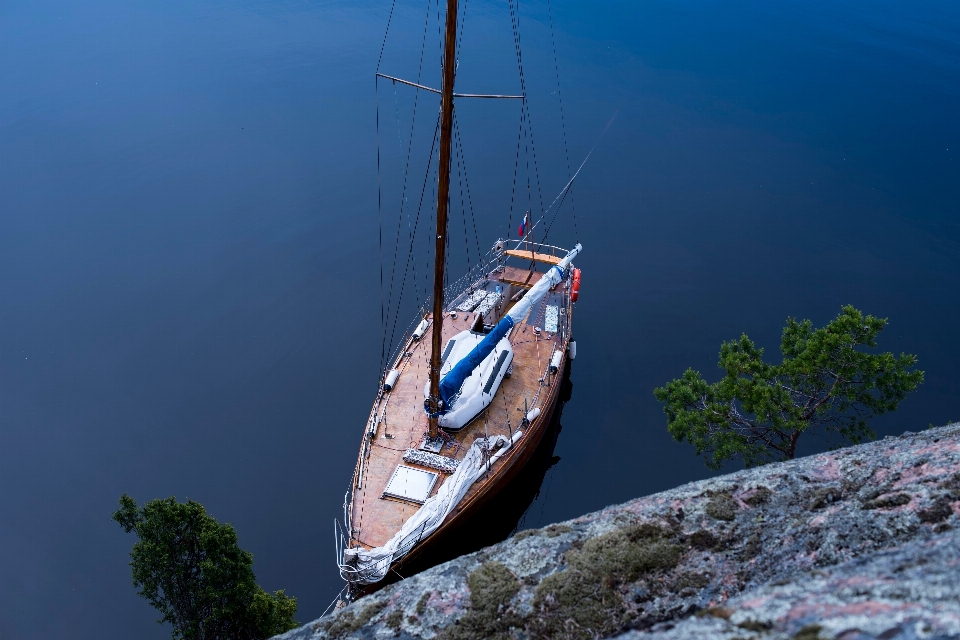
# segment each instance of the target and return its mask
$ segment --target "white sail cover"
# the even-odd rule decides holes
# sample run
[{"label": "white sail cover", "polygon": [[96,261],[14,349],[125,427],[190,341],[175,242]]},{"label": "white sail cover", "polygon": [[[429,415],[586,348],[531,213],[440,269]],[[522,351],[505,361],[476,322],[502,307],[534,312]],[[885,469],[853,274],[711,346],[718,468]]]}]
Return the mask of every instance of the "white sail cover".
[{"label": "white sail cover", "polygon": [[[502,337],[476,368],[471,371],[461,384],[458,394],[452,400],[452,405],[438,419],[439,425],[446,429],[455,431],[463,428],[492,402],[507,371],[512,363],[514,354],[512,346],[506,337]],[[446,357],[440,373],[442,380],[461,360],[472,352],[484,339],[485,335],[466,330],[451,338],[444,350]],[[424,398],[429,397],[429,379],[424,388]]]},{"label": "white sail cover", "polygon": [[583,248],[579,243],[557,264],[550,268],[510,311],[506,317],[511,318],[513,324],[519,324],[524,318],[533,306],[539,304],[546,293],[563,279],[566,269]]},{"label": "white sail cover", "polygon": [[[477,375],[477,370],[491,367],[491,353],[501,351],[501,346],[512,327],[522,322],[533,306],[539,304],[548,291],[563,279],[567,268],[583,247],[578,243],[558,264],[550,268],[526,294],[511,309],[488,334],[467,352],[458,351],[458,357],[448,357],[441,372],[440,389],[441,398],[446,405],[445,416],[456,411],[459,405],[477,394],[479,387],[474,385],[468,394],[467,383]],[[476,415],[476,412],[468,417],[464,411],[461,417],[457,418],[457,423],[462,426]],[[488,402],[479,407],[477,413],[487,406]],[[499,380],[495,380],[496,385],[499,386]],[[496,387],[491,391],[496,394]],[[512,361],[512,350],[510,356]]]},{"label": "white sail cover", "polygon": [[[461,501],[472,485],[505,450],[522,435],[522,431],[516,431],[512,440],[502,435],[476,439],[455,471],[441,486],[436,495],[428,499],[413,516],[408,519],[397,533],[385,545],[373,549],[353,548],[345,549],[340,567],[341,576],[347,581],[364,584],[373,584],[383,579],[389,570],[392,562],[402,557],[418,542],[438,529],[445,519]],[[490,458],[490,453],[499,447],[503,447]]]}]

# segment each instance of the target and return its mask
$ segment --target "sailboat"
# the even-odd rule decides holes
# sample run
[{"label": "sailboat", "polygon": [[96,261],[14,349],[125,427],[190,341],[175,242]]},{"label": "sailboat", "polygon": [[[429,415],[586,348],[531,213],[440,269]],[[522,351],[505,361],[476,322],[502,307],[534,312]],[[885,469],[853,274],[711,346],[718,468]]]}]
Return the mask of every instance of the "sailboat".
[{"label": "sailboat", "polygon": [[532,220],[525,215],[519,239],[498,239],[479,264],[452,285],[445,286],[454,101],[463,98],[526,98],[522,96],[494,96],[455,93],[458,0],[447,0],[440,90],[386,75],[382,77],[440,94],[439,155],[432,301],[402,340],[393,360],[383,369],[377,394],[363,429],[359,453],[336,537],[339,572],[346,582],[349,600],[407,575],[407,567],[427,565],[443,540],[509,486],[535,453],[547,430],[562,394],[564,374],[577,352],[572,336],[573,311],[579,295],[581,271],[572,264],[583,248],[579,243],[568,249],[534,241]]}]

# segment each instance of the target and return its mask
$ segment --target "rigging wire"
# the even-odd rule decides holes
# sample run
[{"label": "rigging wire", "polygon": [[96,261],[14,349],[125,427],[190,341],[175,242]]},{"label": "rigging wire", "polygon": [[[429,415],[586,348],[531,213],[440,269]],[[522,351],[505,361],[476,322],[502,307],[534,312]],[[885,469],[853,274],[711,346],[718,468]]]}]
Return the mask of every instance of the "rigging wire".
[{"label": "rigging wire", "polygon": [[[566,133],[565,128],[565,121],[562,102],[558,64],[555,41],[551,2],[547,0],[548,15],[551,37],[551,41],[554,61],[556,82],[562,133],[568,177],[570,179],[570,160]],[[571,190],[571,204],[573,223],[575,235],[575,244],[579,238],[576,215],[575,200]]]},{"label": "rigging wire", "polygon": [[521,107],[521,115],[519,123],[517,147],[515,158],[515,163],[512,187],[511,192],[511,198],[506,235],[508,239],[512,234],[512,228],[513,214],[515,202],[520,150],[522,137],[522,127],[523,123],[522,116],[522,105]]},{"label": "rigging wire", "polygon": [[[400,123],[397,91],[394,85],[395,113],[397,120],[400,161],[403,176],[398,220],[388,286],[385,272],[383,218],[382,154],[379,127],[379,76],[377,86],[378,202],[380,258],[380,285],[382,338],[381,353],[381,377],[386,367],[387,349],[394,339],[412,261],[416,261],[413,252],[427,184],[433,167],[438,124],[435,131],[416,216],[412,224],[410,219],[408,191],[411,186],[412,149],[420,96],[419,87],[415,94],[408,143],[404,144]],[[524,152],[528,211],[533,208],[533,191],[535,186],[540,218],[530,229],[536,228],[559,199],[560,205],[547,227],[548,233],[573,184],[575,174],[550,206],[545,209],[532,122],[532,114],[523,66],[519,0],[508,0],[516,60],[522,95],[516,154],[507,232],[509,236],[517,195],[520,151]],[[471,265],[468,227],[466,217],[468,208],[471,218],[478,261],[482,261],[475,211],[472,199],[461,132],[455,111],[453,119],[454,148],[462,208],[468,271]],[[566,136],[551,6],[548,0],[548,8],[551,39],[567,169],[570,176],[569,147]],[[427,0],[417,75],[417,85],[423,79],[426,41],[433,10],[432,0]],[[400,236],[404,216],[407,220],[408,249],[399,293],[396,288],[401,244]],[[463,11],[459,17],[458,50],[455,64],[459,66],[463,40],[467,0],[463,0]],[[381,67],[387,38],[392,24],[396,0],[393,0],[377,64],[378,74]],[[441,71],[443,65],[441,4],[439,0],[435,0],[441,54]],[[418,273],[414,263],[414,289],[419,293]],[[424,278],[429,279],[429,269],[424,271]],[[429,288],[428,281],[424,286],[424,296]],[[574,205],[574,225],[576,230],[576,217]]]},{"label": "rigging wire", "polygon": [[389,344],[393,344],[396,326],[399,316],[409,268],[411,259],[414,253],[413,248],[414,241],[422,209],[426,186],[429,181],[430,172],[433,164],[433,158],[440,126],[440,114],[438,113],[436,124],[430,151],[427,169],[423,184],[416,217],[414,221],[413,234],[410,239],[410,245],[408,249],[407,257],[403,277],[401,281],[400,293],[397,302],[397,310],[394,316],[393,326],[391,332]]},{"label": "rigging wire", "polygon": [[[384,366],[386,338],[386,309],[384,299],[383,256],[383,224],[382,203],[380,143],[379,132],[379,77],[375,75],[376,130],[377,144],[377,183],[379,266],[381,321],[381,331],[382,337],[380,370],[379,375],[381,379],[384,374]],[[387,38],[392,21],[396,0],[392,0],[390,11],[381,46],[376,70],[379,72]]]},{"label": "rigging wire", "polygon": [[[535,229],[545,218],[546,214],[559,199],[562,205],[563,199],[572,186],[576,178],[612,124],[619,113],[620,109],[619,107],[611,118],[587,155],[577,170],[551,204],[543,213],[538,221],[533,226]],[[545,242],[554,221],[560,208],[558,207],[546,229],[543,242]]]},{"label": "rigging wire", "polygon": [[[412,118],[407,152],[406,167],[404,171],[403,186],[401,191],[400,212],[396,234],[394,253],[392,262],[390,282],[386,306],[386,315],[383,320],[383,340],[381,348],[381,356],[380,377],[384,375],[386,365],[385,356],[387,347],[386,336],[386,324],[389,320],[389,310],[392,304],[394,282],[396,274],[396,266],[399,248],[400,232],[410,166],[410,158],[412,151],[412,144],[420,93],[419,89],[416,89],[415,94]],[[430,4],[428,0],[421,46],[417,78],[418,85],[422,75],[426,38],[429,24],[430,12]],[[379,161],[378,163],[378,186],[379,184]],[[379,154],[379,134],[378,136],[378,156]],[[379,101],[377,105],[379,119]],[[396,319],[394,319],[394,329],[396,324]],[[377,76],[377,83],[379,83],[379,76]],[[398,308],[396,313],[399,313],[399,301]]]},{"label": "rigging wire", "polygon": [[[440,66],[441,80],[443,77],[444,48],[443,27],[443,22],[441,21],[440,8],[440,0],[435,0],[436,7],[438,34],[438,42],[440,57]],[[442,80],[441,82],[441,91],[442,89]]]},{"label": "rigging wire", "polygon": [[378,73],[380,70],[381,64],[386,42],[391,24],[396,2],[396,0],[392,0],[391,6],[387,23],[383,38],[376,69]]},{"label": "rigging wire", "polygon": [[[401,173],[404,171],[402,134],[400,125],[398,99],[397,94],[396,83],[393,84],[395,103],[395,112],[397,124],[399,156],[398,157]],[[406,215],[408,235],[413,243],[413,232],[410,220],[409,208],[407,207],[408,203],[408,198],[404,197],[401,209],[399,214],[402,219],[404,209],[406,209]],[[413,281],[416,283],[418,279],[416,267],[416,260],[413,263]],[[385,363],[381,368],[385,376],[386,368]]]},{"label": "rigging wire", "polygon": [[459,70],[460,56],[460,52],[462,49],[463,36],[466,24],[465,19],[467,8],[467,0],[464,0],[462,7],[462,11],[460,11],[460,26],[458,30],[458,41],[456,53],[456,59],[455,70]]},{"label": "rigging wire", "polygon": [[[508,0],[510,11],[515,50],[521,87],[521,92],[524,97],[521,105],[522,115],[522,122],[526,122],[525,134],[529,136],[529,148],[532,153],[540,210],[543,211],[543,201],[534,141],[531,116],[522,60],[522,50],[519,29],[519,0]],[[528,158],[528,191],[530,187],[529,182],[529,155]],[[528,201],[531,196],[528,192]]]},{"label": "rigging wire", "polygon": [[[457,174],[461,204],[462,218],[466,253],[467,267],[467,271],[470,272],[470,251],[467,227],[466,214],[466,204],[464,199],[463,172],[461,165],[461,159],[462,151],[459,147],[456,133],[454,133],[453,143],[453,154],[456,161]],[[453,120],[454,131],[456,131],[456,119]]]},{"label": "rigging wire", "polygon": [[[456,141],[460,151],[460,157],[463,164],[463,177],[467,195],[467,200],[469,207],[475,239],[475,247],[477,251],[477,256],[478,262],[482,262],[482,254],[479,243],[479,239],[476,222],[476,218],[469,183],[468,173],[466,165],[465,153],[459,127],[456,110],[454,110],[453,118],[454,134]],[[466,213],[464,210],[464,224],[466,224]],[[469,246],[467,249],[469,255]]]},{"label": "rigging wire", "polygon": [[[526,180],[528,204],[525,211],[530,212],[532,209],[531,179],[530,176],[530,147],[529,124],[528,122],[528,127],[523,130],[524,134],[524,143],[526,174]],[[521,115],[521,123],[524,123],[524,113],[522,110]]]},{"label": "rigging wire", "polygon": [[385,365],[386,333],[386,317],[384,297],[383,276],[383,219],[382,210],[381,163],[379,124],[379,82],[375,79],[377,157],[377,183],[378,227],[380,291],[381,331],[382,337],[380,367],[378,380],[383,380]]}]

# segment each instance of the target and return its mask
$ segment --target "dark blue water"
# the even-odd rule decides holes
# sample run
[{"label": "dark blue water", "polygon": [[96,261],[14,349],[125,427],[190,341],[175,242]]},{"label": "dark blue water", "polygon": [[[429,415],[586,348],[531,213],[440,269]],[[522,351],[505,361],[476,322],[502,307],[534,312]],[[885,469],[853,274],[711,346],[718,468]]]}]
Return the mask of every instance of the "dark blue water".
[{"label": "dark blue water", "polygon": [[[390,5],[289,2],[4,2],[0,11],[0,638],[161,638],[170,635],[131,587],[126,557],[134,540],[109,519],[122,491],[142,501],[172,495],[200,500],[217,519],[235,523],[262,585],[298,596],[301,621],[317,617],[338,591],[332,534],[376,382],[381,346],[374,71]],[[709,475],[688,447],[671,442],[651,390],[693,365],[713,379],[719,343],[745,331],[773,355],[787,315],[827,322],[846,302],[891,320],[880,346],[917,354],[928,380],[894,415],[873,422],[880,435],[960,419],[960,298],[960,7],[950,2],[555,2],[552,7],[571,164],[578,165],[618,108],[620,112],[576,183],[573,209],[566,202],[550,238],[560,244],[582,241],[583,289],[575,320],[579,350],[554,465],[523,526],[537,526]],[[474,102],[458,108],[481,250],[507,231],[518,116],[516,105]],[[550,201],[567,179],[546,3],[528,0],[521,6],[522,43],[543,200]],[[474,92],[514,91],[519,87],[507,6],[470,0],[458,87]],[[392,226],[397,219],[396,189],[413,95],[381,84],[384,214]],[[416,75],[425,4],[399,1],[381,70],[396,75]],[[429,24],[424,81],[438,85],[436,15]],[[430,134],[437,103],[423,99],[415,137]],[[809,439],[806,454],[826,445]]]}]

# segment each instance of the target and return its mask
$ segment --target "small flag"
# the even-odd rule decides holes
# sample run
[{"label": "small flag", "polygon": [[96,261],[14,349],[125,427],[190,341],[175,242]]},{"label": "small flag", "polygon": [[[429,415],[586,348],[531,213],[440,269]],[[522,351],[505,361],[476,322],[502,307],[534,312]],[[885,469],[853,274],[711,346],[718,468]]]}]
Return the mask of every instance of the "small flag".
[{"label": "small flag", "polygon": [[524,219],[524,220],[518,227],[518,236],[522,238],[525,234],[526,226],[526,219]]}]

